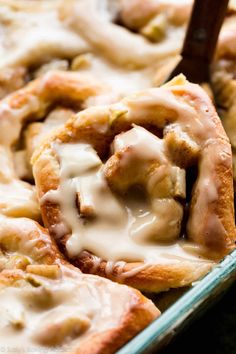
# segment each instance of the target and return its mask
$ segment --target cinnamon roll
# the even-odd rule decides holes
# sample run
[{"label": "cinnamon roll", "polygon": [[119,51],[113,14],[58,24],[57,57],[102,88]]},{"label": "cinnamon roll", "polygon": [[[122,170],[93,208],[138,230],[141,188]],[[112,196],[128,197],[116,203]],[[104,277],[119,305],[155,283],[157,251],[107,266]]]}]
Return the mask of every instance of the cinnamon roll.
[{"label": "cinnamon roll", "polygon": [[[180,76],[162,87],[141,92],[126,98],[119,103],[107,106],[89,108],[72,117],[68,122],[39,147],[32,159],[34,176],[44,223],[68,258],[84,271],[101,275],[136,287],[146,291],[160,291],[189,284],[205,274],[213,266],[214,262],[234,248],[235,234],[232,177],[232,161],[230,144],[209,98],[201,88],[186,81],[184,77]],[[198,175],[195,181],[191,181],[194,165]]]},{"label": "cinnamon roll", "polygon": [[[30,1],[26,0],[0,0],[0,30],[1,34],[0,51],[0,82],[1,86],[0,98],[21,87],[30,79],[37,77],[50,70],[73,70],[85,71],[100,78],[110,85],[115,101],[136,90],[159,84],[175,64],[182,45],[188,15],[183,16],[183,21],[178,23],[179,14],[188,13],[191,6],[191,1],[186,0],[181,7],[167,0],[162,1],[160,6],[147,1],[140,8],[146,11],[138,11],[138,16],[145,24],[144,28],[138,29],[139,33],[133,33],[132,18],[137,11],[132,11],[132,6],[137,7],[140,1],[125,2],[106,0],[53,0]],[[146,12],[155,19],[150,23],[146,23]]]},{"label": "cinnamon roll", "polygon": [[35,222],[26,218],[11,218],[0,215],[0,292],[1,306],[0,335],[2,348],[8,348],[8,352],[23,353],[31,347],[36,353],[45,352],[55,353],[59,350],[71,353],[113,353],[160,314],[154,304],[135,290],[95,276],[82,274],[78,269],[67,263],[46,231]]},{"label": "cinnamon roll", "polygon": [[[144,1],[136,0],[129,1],[107,0],[43,0],[39,1],[17,0],[0,0],[0,30],[1,34],[0,51],[0,82],[1,86],[0,98],[24,85],[30,79],[39,76],[50,70],[85,70],[102,78],[109,82],[119,97],[116,101],[135,90],[161,84],[172,70],[178,60],[193,1],[189,0],[174,1],[170,0],[148,0]],[[230,15],[235,9],[235,3],[231,1],[229,7]],[[88,65],[85,69],[84,65],[85,61]]]}]

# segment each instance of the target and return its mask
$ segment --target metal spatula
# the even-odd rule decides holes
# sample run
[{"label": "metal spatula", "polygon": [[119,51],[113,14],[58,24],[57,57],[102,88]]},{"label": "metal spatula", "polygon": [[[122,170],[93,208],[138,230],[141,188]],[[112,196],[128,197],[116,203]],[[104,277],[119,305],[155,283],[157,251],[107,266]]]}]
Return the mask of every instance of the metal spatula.
[{"label": "metal spatula", "polygon": [[219,33],[226,13],[229,0],[195,0],[182,51],[181,53],[182,59],[170,75],[167,81],[179,74],[182,73],[186,76],[189,81],[196,83],[209,82],[209,70],[210,64],[213,58]]}]

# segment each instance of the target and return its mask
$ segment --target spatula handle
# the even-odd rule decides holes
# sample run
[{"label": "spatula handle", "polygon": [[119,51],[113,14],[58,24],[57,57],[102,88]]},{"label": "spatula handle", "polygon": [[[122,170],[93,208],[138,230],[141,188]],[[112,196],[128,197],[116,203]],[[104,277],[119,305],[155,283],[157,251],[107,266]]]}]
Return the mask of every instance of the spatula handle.
[{"label": "spatula handle", "polygon": [[182,56],[185,57],[194,58],[198,57],[200,61],[205,61],[210,63],[213,57],[219,33],[221,27],[226,13],[227,7],[229,0],[195,0],[190,21],[185,39],[184,44],[182,51]]}]

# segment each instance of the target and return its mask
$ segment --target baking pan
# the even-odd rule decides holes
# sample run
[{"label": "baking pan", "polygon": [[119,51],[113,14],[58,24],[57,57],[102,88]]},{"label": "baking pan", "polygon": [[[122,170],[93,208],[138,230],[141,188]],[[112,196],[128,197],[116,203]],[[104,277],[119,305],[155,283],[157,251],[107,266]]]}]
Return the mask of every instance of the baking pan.
[{"label": "baking pan", "polygon": [[235,250],[223,259],[216,267],[201,280],[197,282],[183,295],[173,304],[165,310],[159,318],[116,353],[119,354],[136,354],[158,352],[162,347],[166,345],[185,327],[193,320],[212,305],[228,288],[234,281],[236,277],[236,250]]}]

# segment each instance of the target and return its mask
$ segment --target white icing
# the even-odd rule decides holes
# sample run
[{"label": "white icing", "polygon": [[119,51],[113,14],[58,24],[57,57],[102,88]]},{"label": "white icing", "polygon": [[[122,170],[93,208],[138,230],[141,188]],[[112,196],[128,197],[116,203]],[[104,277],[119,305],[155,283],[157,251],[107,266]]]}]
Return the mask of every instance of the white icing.
[{"label": "white icing", "polygon": [[114,152],[121,150],[128,146],[132,147],[132,151],[135,151],[135,155],[136,154],[144,160],[157,160],[162,164],[167,164],[167,159],[164,152],[164,148],[162,139],[157,138],[156,136],[152,134],[147,132],[144,128],[134,125],[134,128],[123,134],[120,134],[115,137],[114,146]]},{"label": "white icing", "polygon": [[[137,261],[167,263],[166,253],[171,257],[177,253],[179,260],[200,260],[183,250],[181,243],[160,245],[155,239],[147,241],[146,237],[142,238],[141,235],[149,235],[154,233],[162,223],[162,219],[158,220],[158,214],[163,207],[165,200],[155,200],[154,205],[157,209],[157,215],[152,209],[149,202],[144,200],[139,204],[135,202],[135,198],[121,200],[119,197],[115,196],[108,186],[103,174],[103,167],[101,161],[91,146],[84,144],[61,144],[54,147],[60,159],[61,170],[60,185],[57,191],[49,192],[43,197],[44,201],[50,201],[50,193],[52,193],[52,202],[59,202],[65,223],[72,231],[66,245],[68,253],[72,257],[78,255],[81,251],[86,250],[105,260],[110,260],[105,270],[110,273],[115,261]],[[155,158],[163,163],[168,162],[160,150],[159,140],[146,131],[142,132],[143,128],[135,127],[135,134],[140,134],[139,129],[142,135],[148,134],[148,138],[157,140],[157,149],[147,144],[144,149],[138,148],[140,154],[142,153],[144,158]],[[168,209],[162,215],[164,227],[170,229],[175,221],[175,215],[169,211],[174,208],[167,203],[177,203],[171,200],[166,202]],[[91,217],[87,218],[80,215],[76,203],[77,192],[80,203],[80,210],[89,210]],[[126,136],[116,138],[115,149],[126,144]],[[177,259],[173,257],[173,263]],[[132,140],[135,146],[135,140]]]}]

